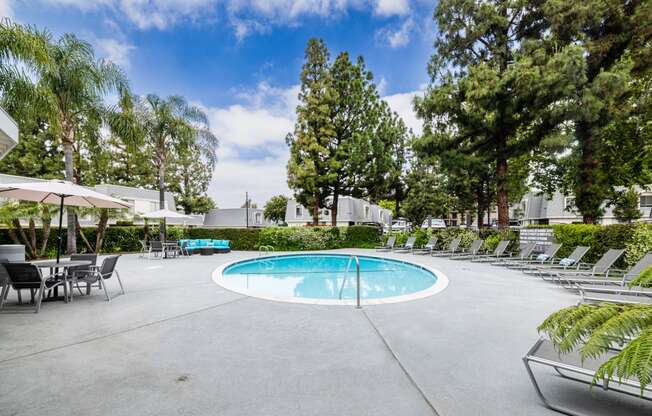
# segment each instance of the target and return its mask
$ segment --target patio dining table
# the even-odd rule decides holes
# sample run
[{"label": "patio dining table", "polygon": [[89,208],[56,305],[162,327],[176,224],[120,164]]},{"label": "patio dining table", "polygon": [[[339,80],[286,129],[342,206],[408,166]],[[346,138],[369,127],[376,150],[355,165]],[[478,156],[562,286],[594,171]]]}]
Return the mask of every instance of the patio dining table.
[{"label": "patio dining table", "polygon": [[[69,267],[86,266],[93,264],[88,260],[72,260],[61,259],[57,262],[56,260],[48,260],[34,261],[30,263],[40,268],[50,268],[50,274],[56,273],[60,268],[66,271]],[[54,297],[45,299],[42,301],[48,301],[61,300],[62,298],[58,296],[58,286],[55,286],[53,290],[54,290]],[[68,302],[67,296],[63,297],[64,302]],[[64,281],[68,279],[64,277]],[[67,289],[63,288],[67,291]]]}]

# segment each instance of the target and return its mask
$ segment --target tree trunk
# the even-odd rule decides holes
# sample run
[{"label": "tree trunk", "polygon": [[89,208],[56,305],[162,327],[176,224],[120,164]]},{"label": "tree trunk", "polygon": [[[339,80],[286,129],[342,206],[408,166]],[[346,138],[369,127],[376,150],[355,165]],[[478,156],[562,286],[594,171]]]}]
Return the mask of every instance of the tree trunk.
[{"label": "tree trunk", "polygon": [[18,231],[18,236],[20,237],[21,243],[18,243],[26,246],[28,256],[32,259],[36,257],[35,250],[25,232],[25,231],[21,225],[19,219],[12,219],[13,228]]},{"label": "tree trunk", "polygon": [[331,226],[335,227],[337,224],[338,205],[339,197],[339,193],[337,189],[335,189],[333,193],[333,197],[331,207]]},{"label": "tree trunk", "polygon": [[80,224],[77,217],[75,215],[75,228],[78,232],[88,250],[88,252],[94,252],[94,250],[90,243],[86,237]]},{"label": "tree trunk", "polygon": [[108,209],[101,209],[100,213],[100,217],[97,228],[96,235],[95,253],[98,254],[101,252],[106,231],[108,222]]},{"label": "tree trunk", "polygon": [[499,228],[509,228],[509,208],[507,182],[507,173],[508,167],[506,155],[506,144],[503,138],[499,144],[497,151],[496,178],[497,182],[497,200],[498,222]]},{"label": "tree trunk", "polygon": [[[158,171],[159,191],[159,208],[164,210],[165,206],[165,164],[163,160],[159,165]],[[159,238],[161,242],[165,241],[166,235],[166,221],[163,217],[160,222],[159,234]]]},{"label": "tree trunk", "polygon": [[[74,183],[73,160],[73,153],[74,131],[71,127],[65,128],[64,126],[64,135],[63,144],[65,167],[65,178],[66,180]],[[76,216],[74,211],[69,208],[67,211],[67,241],[66,250],[68,254],[73,254],[77,252],[76,241]]]},{"label": "tree trunk", "polygon": [[29,230],[30,244],[33,250],[35,257],[37,254],[37,248],[36,229],[35,222],[33,218],[29,218]]},{"label": "tree trunk", "polygon": [[321,199],[319,199],[319,195],[316,191],[314,194],[314,199],[312,209],[312,225],[314,226],[318,226],[319,224],[319,205],[318,201]]},{"label": "tree trunk", "polygon": [[39,256],[43,256],[46,252],[47,250],[47,246],[51,230],[51,217],[41,217],[42,225],[43,228],[42,233],[43,233],[42,238],[42,242],[41,249],[39,255]]},{"label": "tree trunk", "polygon": [[595,140],[592,133],[590,125],[584,121],[577,122],[576,133],[580,147],[581,155],[578,172],[578,179],[575,191],[575,204],[582,214],[583,222],[587,224],[593,224],[597,222],[601,212],[601,207],[603,200],[603,194],[598,183],[596,183],[598,163],[595,157]]}]

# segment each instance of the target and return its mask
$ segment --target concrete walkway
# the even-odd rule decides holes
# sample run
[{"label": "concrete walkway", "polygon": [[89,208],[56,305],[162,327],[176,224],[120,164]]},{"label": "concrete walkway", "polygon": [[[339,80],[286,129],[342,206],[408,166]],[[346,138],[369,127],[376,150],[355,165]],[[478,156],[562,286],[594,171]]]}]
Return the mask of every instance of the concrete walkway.
[{"label": "concrete walkway", "polygon": [[[106,303],[102,292],[95,289],[92,296],[77,296],[71,305],[60,302],[44,303],[40,314],[33,314],[30,307],[17,307],[11,294],[8,309],[0,313],[0,415],[410,415],[555,415],[539,403],[520,359],[538,337],[536,326],[551,312],[577,302],[577,296],[542,281],[524,277],[521,273],[481,264],[402,254],[387,254],[432,266],[450,278],[448,289],[431,297],[410,302],[365,307],[361,310],[343,306],[320,306],[274,302],[239,295],[223,289],[211,281],[211,272],[224,262],[254,256],[258,253],[236,252],[227,255],[197,256],[188,259],[146,260],[133,255],[122,256],[118,264],[127,293]],[[567,382],[542,368],[542,386],[554,400],[592,415],[650,415],[652,407],[638,400]],[[109,281],[110,287],[117,296],[117,281]],[[364,250],[339,250],[348,253],[372,253]]]}]

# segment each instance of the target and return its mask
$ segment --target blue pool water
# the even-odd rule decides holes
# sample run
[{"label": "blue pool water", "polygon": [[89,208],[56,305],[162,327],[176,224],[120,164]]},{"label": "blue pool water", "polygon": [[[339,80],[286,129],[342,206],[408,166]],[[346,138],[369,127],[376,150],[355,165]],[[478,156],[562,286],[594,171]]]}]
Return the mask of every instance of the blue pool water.
[{"label": "blue pool water", "polygon": [[[238,292],[250,294],[254,296],[277,298],[297,298],[339,300],[355,299],[356,293],[356,272],[355,261],[351,262],[348,273],[347,268],[350,259],[349,255],[308,254],[277,256],[243,261],[229,266],[222,272],[221,285]],[[378,299],[406,295],[425,290],[436,283],[437,277],[429,271],[418,266],[393,260],[362,256],[358,256],[361,270],[361,299]]]}]

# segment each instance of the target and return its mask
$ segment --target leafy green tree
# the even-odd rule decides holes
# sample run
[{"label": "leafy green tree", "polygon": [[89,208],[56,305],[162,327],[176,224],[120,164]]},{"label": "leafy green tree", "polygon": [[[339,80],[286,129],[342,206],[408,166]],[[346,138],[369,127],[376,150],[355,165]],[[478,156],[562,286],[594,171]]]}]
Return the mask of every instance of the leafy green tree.
[{"label": "leafy green tree", "polygon": [[490,159],[495,169],[496,195],[500,227],[507,227],[509,223],[509,160],[532,151],[549,132],[562,121],[566,113],[564,98],[573,92],[575,79],[582,73],[582,49],[571,45],[559,49],[548,40],[546,34],[547,24],[541,18],[541,10],[530,2],[507,0],[487,2],[470,2],[466,0],[444,0],[439,2],[434,15],[440,31],[435,41],[436,52],[428,68],[432,81],[425,97],[416,101],[417,112],[425,121],[424,132],[426,138],[449,126],[455,127],[446,147],[470,154],[477,152]]},{"label": "leafy green tree", "polygon": [[319,215],[319,209],[324,206],[332,177],[328,170],[328,145],[335,134],[332,116],[332,106],[336,96],[331,86],[329,70],[329,53],[323,41],[313,38],[308,41],[305,56],[305,61],[301,74],[301,84],[299,96],[299,104],[296,110],[297,116],[294,131],[286,137],[286,142],[290,148],[290,156],[287,168],[288,174],[288,186],[294,191],[294,195],[297,201],[310,209],[314,225],[318,225]]},{"label": "leafy green tree", "polygon": [[[547,0],[542,8],[543,16],[549,23],[554,42],[561,47],[568,45],[578,45],[583,48],[583,76],[577,77],[575,91],[567,96],[571,111],[570,118],[575,140],[571,155],[565,158],[576,203],[585,223],[595,223],[602,214],[602,205],[616,181],[621,177],[616,170],[622,167],[632,167],[646,156],[637,157],[638,151],[633,154],[627,151],[641,143],[642,136],[640,131],[617,128],[607,135],[604,130],[617,119],[630,112],[639,112],[630,99],[637,87],[636,77],[648,71],[652,62],[652,51],[649,44],[652,39],[652,3],[642,0],[620,0],[605,2],[598,0],[571,2],[560,0]],[[609,149],[615,147],[618,153],[632,157],[632,163],[611,164]],[[630,135],[621,135],[627,131]]]},{"label": "leafy green tree", "polygon": [[633,189],[628,189],[623,191],[615,192],[611,199],[610,204],[613,204],[613,214],[618,221],[623,222],[630,223],[641,218],[642,214],[639,208],[639,193]]},{"label": "leafy green tree", "polygon": [[[136,119],[146,145],[152,149],[153,162],[157,173],[159,196],[159,202],[162,210],[165,206],[166,170],[173,157],[173,152],[194,146],[202,152],[202,156],[209,160],[215,160],[215,149],[219,140],[210,131],[206,114],[199,108],[188,104],[184,98],[179,96],[173,96],[163,99],[153,94],[149,94],[138,101],[136,112]],[[162,219],[160,230],[160,237],[163,241],[165,234],[165,219]]]},{"label": "leafy green tree", "polygon": [[174,194],[177,205],[183,207],[185,213],[190,214],[195,213],[199,214],[207,212],[215,207],[213,200],[207,195],[208,188],[213,175],[215,163],[215,159],[213,158],[206,160],[201,149],[196,144],[181,145],[177,150],[172,164],[173,168],[170,189]]},{"label": "leafy green tree", "polygon": [[444,189],[444,177],[431,165],[420,164],[419,161],[414,161],[406,179],[407,190],[407,194],[403,204],[403,212],[407,219],[415,226],[419,227],[428,216],[439,217],[443,217],[447,215],[449,211],[448,207],[449,198]]},{"label": "leafy green tree", "polygon": [[[20,201],[7,201],[0,205],[0,222],[6,226],[10,237],[14,243],[24,245],[26,249],[27,258],[33,259],[44,256],[46,253],[51,230],[51,225],[52,217],[58,213],[58,207],[54,205]],[[36,231],[36,221],[40,221],[42,230],[40,245],[38,241],[38,235]],[[21,225],[21,219],[29,221],[27,230]]]},{"label": "leafy green tree", "polygon": [[[30,68],[36,79],[34,83],[28,81],[18,67],[19,63],[3,71],[3,79],[0,83],[3,87],[3,101],[20,115],[29,114],[37,114],[43,116],[52,132],[57,134],[63,149],[65,168],[65,179],[74,182],[75,176],[73,155],[79,132],[84,122],[101,119],[105,109],[102,99],[105,94],[111,90],[124,91],[128,89],[127,81],[119,67],[109,62],[96,60],[91,45],[70,34],[65,34],[53,42],[47,36],[44,42],[35,42],[31,44],[34,48],[39,46],[43,49],[36,51],[44,64],[34,65]],[[74,211],[68,212],[68,227],[67,252],[72,253],[76,252],[75,224]]]},{"label": "leafy green tree", "polygon": [[265,218],[275,222],[277,224],[285,221],[285,218],[288,200],[287,196],[281,195],[276,195],[271,198],[265,205],[264,210],[264,214]]}]

